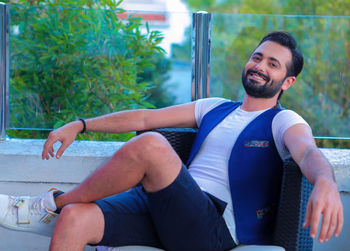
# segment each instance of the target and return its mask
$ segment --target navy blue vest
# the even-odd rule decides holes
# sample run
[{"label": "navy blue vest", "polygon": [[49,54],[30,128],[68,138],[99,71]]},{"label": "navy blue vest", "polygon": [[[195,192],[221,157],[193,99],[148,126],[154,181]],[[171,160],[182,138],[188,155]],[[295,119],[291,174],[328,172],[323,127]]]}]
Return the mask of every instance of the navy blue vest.
[{"label": "navy blue vest", "polygon": [[[245,244],[271,244],[275,222],[276,211],[279,199],[282,176],[282,169],[283,163],[279,155],[275,145],[272,133],[272,121],[274,117],[281,109],[271,108],[261,114],[250,123],[246,127],[238,137],[236,142],[233,147],[229,161],[228,168],[230,188],[236,225],[236,231],[239,242]],[[212,129],[241,104],[240,102],[225,102],[208,112],[203,118],[193,145],[187,165],[189,165],[199,150],[203,142]]]}]

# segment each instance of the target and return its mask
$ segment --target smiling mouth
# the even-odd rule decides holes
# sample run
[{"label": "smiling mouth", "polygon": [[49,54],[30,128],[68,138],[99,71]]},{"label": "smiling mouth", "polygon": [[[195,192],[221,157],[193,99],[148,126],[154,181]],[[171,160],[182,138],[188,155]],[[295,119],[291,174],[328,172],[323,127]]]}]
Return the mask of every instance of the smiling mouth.
[{"label": "smiling mouth", "polygon": [[269,82],[269,77],[263,74],[253,70],[248,70],[247,74],[250,78],[251,79],[252,79],[258,82]]}]

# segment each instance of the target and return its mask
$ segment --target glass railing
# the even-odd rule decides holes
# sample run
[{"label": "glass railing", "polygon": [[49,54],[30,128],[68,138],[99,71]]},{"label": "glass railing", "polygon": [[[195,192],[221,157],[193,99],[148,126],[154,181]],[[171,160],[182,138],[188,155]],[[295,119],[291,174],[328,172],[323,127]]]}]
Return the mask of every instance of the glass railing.
[{"label": "glass railing", "polygon": [[262,37],[269,32],[277,30],[288,31],[296,37],[305,60],[304,68],[294,85],[283,94],[281,102],[284,107],[294,110],[306,119],[313,129],[314,135],[325,137],[350,139],[350,17],[291,16],[269,15],[243,15],[213,14],[212,29],[211,76],[211,96],[221,96],[235,100],[242,99],[244,91],[241,82],[242,71],[251,53],[255,48]]},{"label": "glass railing", "polygon": [[[191,61],[190,54],[184,56],[178,51],[178,57],[171,57],[174,42],[181,43],[185,31],[190,29],[191,13],[137,13],[132,11],[124,12],[113,10],[41,7],[25,6],[12,4],[10,10],[11,25],[10,30],[10,129],[50,130],[80,117],[92,117],[116,111],[128,109],[161,107],[190,101]],[[178,26],[178,20],[182,20],[182,25]]]},{"label": "glass railing", "polygon": [[[142,13],[130,11],[123,13],[118,10],[30,7],[12,4],[10,11],[11,16],[10,63],[10,129],[51,130],[79,117],[90,117],[126,109],[159,107],[188,102],[191,98],[191,13]],[[239,101],[243,96],[243,90],[241,86],[241,74],[250,54],[262,37],[270,31],[283,30],[290,32],[296,37],[305,59],[304,69],[294,85],[283,95],[281,102],[284,107],[295,110],[309,122],[316,136],[349,139],[350,72],[350,17],[340,17],[215,14],[212,15],[210,75],[211,85],[211,96],[220,96]]]}]

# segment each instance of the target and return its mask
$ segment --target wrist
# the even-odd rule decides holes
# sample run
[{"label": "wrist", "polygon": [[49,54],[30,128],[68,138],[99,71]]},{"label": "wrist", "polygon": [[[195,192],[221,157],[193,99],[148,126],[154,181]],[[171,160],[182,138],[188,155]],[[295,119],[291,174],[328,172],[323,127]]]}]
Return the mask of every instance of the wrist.
[{"label": "wrist", "polygon": [[86,123],[85,119],[81,118],[79,118],[78,121],[80,122],[81,126],[82,126],[80,131],[78,131],[82,134],[86,132]]},{"label": "wrist", "polygon": [[318,185],[322,186],[326,186],[330,187],[329,186],[337,188],[337,185],[334,179],[332,178],[334,177],[325,176],[322,176],[318,177],[315,181],[315,182],[314,186],[318,186]]}]

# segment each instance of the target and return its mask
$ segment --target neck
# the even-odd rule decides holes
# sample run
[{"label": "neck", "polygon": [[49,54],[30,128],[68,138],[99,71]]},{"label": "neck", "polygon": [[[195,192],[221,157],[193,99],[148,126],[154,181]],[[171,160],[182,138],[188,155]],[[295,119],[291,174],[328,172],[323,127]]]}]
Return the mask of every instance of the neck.
[{"label": "neck", "polygon": [[249,96],[246,94],[245,94],[242,105],[242,110],[247,111],[254,111],[263,110],[271,108],[275,106],[277,102],[277,94],[275,97],[271,98],[257,98]]}]

